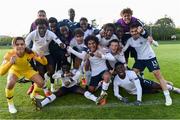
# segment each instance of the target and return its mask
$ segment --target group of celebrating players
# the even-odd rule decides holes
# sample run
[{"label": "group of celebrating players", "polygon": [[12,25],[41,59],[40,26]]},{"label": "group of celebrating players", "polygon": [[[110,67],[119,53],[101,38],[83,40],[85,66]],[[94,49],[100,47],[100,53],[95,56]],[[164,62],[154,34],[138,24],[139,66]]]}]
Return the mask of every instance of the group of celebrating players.
[{"label": "group of celebrating players", "polygon": [[[124,88],[129,94],[136,95],[137,99],[133,104],[138,106],[142,104],[142,93],[154,93],[159,91],[163,91],[166,106],[170,106],[172,102],[169,91],[173,91],[180,94],[180,89],[173,86],[172,82],[166,81],[160,71],[160,67],[155,54],[151,46],[151,45],[158,46],[158,44],[149,34],[140,20],[132,16],[134,12],[129,8],[123,9],[120,14],[122,18],[121,18],[115,23],[110,23],[104,24],[100,30],[97,29],[88,23],[87,18],[82,17],[79,22],[74,22],[75,12],[71,7],[68,12],[70,18],[58,22],[56,18],[52,17],[47,19],[45,10],[38,10],[38,18],[32,23],[30,31],[26,38],[20,37],[15,37],[12,41],[12,45],[13,49],[7,52],[0,67],[0,75],[5,75],[8,71],[7,80],[7,84],[5,89],[8,105],[9,113],[16,113],[17,111],[13,102],[14,88],[15,85],[19,80],[24,81],[32,81],[32,85],[27,92],[33,100],[35,104],[39,109],[52,102],[58,97],[60,97],[68,93],[76,93],[84,95],[88,99],[92,100],[98,105],[103,105],[107,103],[108,89],[110,84],[113,83],[114,96],[119,100],[125,103],[129,103],[128,98],[122,96],[119,92],[119,87]],[[143,70],[147,67],[149,71],[153,73],[158,82],[146,79],[143,76]],[[134,57],[134,64],[132,68],[128,68],[128,60],[129,56]],[[55,88],[55,80],[61,80],[61,88]],[[44,92],[44,98],[42,99],[37,98],[40,89]],[[94,93],[98,90],[100,90],[100,95],[95,97]],[[50,80],[50,91],[47,86],[47,80]],[[86,84],[84,88],[81,83]]]}]

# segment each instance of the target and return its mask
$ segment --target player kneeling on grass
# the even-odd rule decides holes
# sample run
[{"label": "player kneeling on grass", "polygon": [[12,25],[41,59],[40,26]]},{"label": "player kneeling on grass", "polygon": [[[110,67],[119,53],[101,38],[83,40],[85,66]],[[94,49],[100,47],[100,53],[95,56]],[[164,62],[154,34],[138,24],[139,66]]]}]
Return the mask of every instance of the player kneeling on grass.
[{"label": "player kneeling on grass", "polygon": [[[106,60],[113,61],[115,61],[115,59],[111,53],[107,52],[105,52],[101,47],[97,47],[99,46],[99,41],[97,37],[93,36],[90,35],[85,38],[85,45],[88,47],[89,51],[86,56],[85,60],[86,66],[87,67],[89,66],[91,69],[91,78],[89,86],[89,91],[94,92],[95,92],[97,87],[98,87],[98,85],[102,80],[102,87],[101,91],[100,96],[107,96],[107,91],[110,83],[111,75],[109,71],[108,73],[108,69],[106,64]],[[102,101],[103,104],[100,105],[106,104],[106,100],[105,98],[103,103]]]},{"label": "player kneeling on grass", "polygon": [[[87,99],[89,99],[93,101],[97,104],[99,104],[99,103],[103,98],[101,96],[99,97],[94,96],[93,94],[88,91],[87,91],[78,84],[80,79],[81,74],[80,71],[77,71],[74,75],[70,70],[70,65],[63,65],[62,67],[62,71],[57,71],[53,76],[54,79],[61,79],[62,81],[62,87],[60,88],[55,92],[53,93],[57,96],[55,97],[60,97],[69,93],[76,93],[84,95]],[[39,108],[41,108],[48,104],[49,102],[48,98],[47,98],[43,100],[35,98],[36,106]]]},{"label": "player kneeling on grass", "polygon": [[[0,67],[0,75],[3,75],[7,73],[8,71],[7,81],[7,85],[5,91],[7,99],[9,112],[12,113],[16,113],[17,111],[14,105],[13,100],[14,91],[14,87],[16,83],[21,76],[23,76],[33,81],[36,85],[34,90],[36,91],[39,88],[43,88],[45,94],[49,92],[47,88],[45,86],[42,78],[39,74],[38,72],[34,71],[29,62],[32,58],[33,59],[39,62],[44,65],[48,64],[47,63],[47,59],[44,56],[40,55],[38,55],[32,51],[26,48],[25,42],[24,38],[20,37],[15,37],[12,42],[13,50],[9,51],[4,57],[2,64]],[[50,100],[52,101],[54,100],[54,97],[52,97],[56,95],[51,94],[50,96],[49,94],[49,98],[53,98],[53,99]]]},{"label": "player kneeling on grass", "polygon": [[[121,87],[125,89],[129,93],[135,95],[137,95],[137,100],[133,103],[136,105],[141,105],[142,101],[142,94],[147,93],[155,93],[161,90],[162,90],[160,84],[150,80],[145,79],[138,77],[134,71],[130,70],[126,70],[126,69],[123,63],[119,62],[118,61],[115,65],[115,70],[117,74],[114,79],[114,95],[121,101],[125,103],[128,103],[128,99],[126,97],[122,97],[119,93],[119,87]],[[173,91],[179,94],[180,94],[180,89],[167,84],[167,86],[168,90]]]}]

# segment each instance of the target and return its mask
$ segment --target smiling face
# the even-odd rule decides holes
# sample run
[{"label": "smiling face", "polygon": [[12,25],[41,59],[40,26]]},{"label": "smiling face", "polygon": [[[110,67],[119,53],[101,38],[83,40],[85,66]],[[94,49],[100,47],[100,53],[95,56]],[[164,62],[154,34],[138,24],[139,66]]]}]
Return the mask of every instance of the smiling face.
[{"label": "smiling face", "polygon": [[110,26],[108,26],[107,28],[106,26],[105,33],[105,37],[106,39],[110,39],[114,33],[114,29]]},{"label": "smiling face", "polygon": [[116,71],[116,72],[120,78],[124,78],[125,76],[125,70],[126,70],[124,66],[124,64],[121,64],[117,65],[115,69]]},{"label": "smiling face", "polygon": [[88,21],[85,20],[81,20],[80,23],[80,27],[81,27],[83,31],[86,31],[88,27]]},{"label": "smiling face", "polygon": [[132,15],[128,13],[124,13],[122,16],[123,21],[127,24],[129,24],[131,21]]},{"label": "smiling face", "polygon": [[46,17],[46,13],[42,11],[40,12],[38,12],[37,18],[44,19],[48,19]]},{"label": "smiling face", "polygon": [[132,27],[134,28],[130,28],[130,33],[134,40],[138,39],[140,36],[139,31],[138,33],[138,28],[136,27]]},{"label": "smiling face", "polygon": [[111,42],[110,46],[109,47],[112,53],[114,54],[118,52],[119,48],[119,43],[117,42]]},{"label": "smiling face", "polygon": [[67,26],[64,26],[60,27],[60,32],[62,35],[63,36],[66,38],[70,37],[69,36],[69,30]]},{"label": "smiling face", "polygon": [[39,24],[37,27],[39,34],[41,37],[44,37],[47,30],[47,26],[44,24]]},{"label": "smiling face", "polygon": [[26,42],[22,39],[19,39],[15,40],[15,41],[13,45],[13,47],[16,52],[18,56],[22,56],[24,54],[26,46],[25,43]]},{"label": "smiling face", "polygon": [[53,23],[49,23],[50,30],[55,33],[57,28],[56,27],[56,23],[54,21]]},{"label": "smiling face", "polygon": [[92,53],[96,51],[98,46],[96,42],[93,40],[89,40],[88,43],[88,47],[89,49]]}]

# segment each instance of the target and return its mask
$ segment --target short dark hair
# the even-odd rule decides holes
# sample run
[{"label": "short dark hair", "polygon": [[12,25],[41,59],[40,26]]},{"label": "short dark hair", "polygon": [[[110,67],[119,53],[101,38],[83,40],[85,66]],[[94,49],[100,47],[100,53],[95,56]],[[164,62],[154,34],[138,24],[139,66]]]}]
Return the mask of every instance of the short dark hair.
[{"label": "short dark hair", "polygon": [[115,70],[118,65],[123,65],[125,64],[121,62],[117,62],[115,65]]},{"label": "short dark hair", "polygon": [[84,41],[85,45],[88,46],[88,42],[91,40],[95,41],[96,44],[99,45],[99,40],[96,36],[92,35],[90,35],[86,37]]},{"label": "short dark hair", "polygon": [[84,36],[84,33],[82,29],[80,28],[76,28],[74,32],[74,36],[79,35]]},{"label": "short dark hair", "polygon": [[41,25],[46,24],[44,25],[48,26],[48,21],[44,19],[38,18],[40,19],[36,19],[35,24],[37,25]]},{"label": "short dark hair", "polygon": [[88,22],[87,18],[83,17],[79,19],[81,20],[79,21],[83,21],[83,20]]},{"label": "short dark hair", "polygon": [[41,12],[42,12],[46,14],[45,10],[40,10],[39,9],[38,14]]},{"label": "short dark hair", "polygon": [[108,45],[108,48],[110,46],[112,42],[115,42],[119,44],[121,42],[117,39],[114,39],[110,41]]},{"label": "short dark hair", "polygon": [[130,25],[130,29],[137,28],[140,26],[136,23],[134,23]]},{"label": "short dark hair", "polygon": [[[22,40],[25,44],[25,39],[23,37],[17,36],[19,37],[14,37],[12,40],[12,46],[16,46],[16,42],[19,40]],[[29,54],[33,53],[34,52],[30,49],[26,47],[25,50],[25,52]]]},{"label": "short dark hair", "polygon": [[126,8],[122,10],[120,14],[121,16],[126,13],[129,14],[133,15],[133,12],[130,8]]},{"label": "short dark hair", "polygon": [[114,33],[115,31],[115,25],[112,23],[108,23],[104,25],[103,28],[105,30],[109,27],[113,28]]},{"label": "short dark hair", "polygon": [[58,22],[56,18],[54,17],[50,17],[48,20],[49,23],[57,23]]}]

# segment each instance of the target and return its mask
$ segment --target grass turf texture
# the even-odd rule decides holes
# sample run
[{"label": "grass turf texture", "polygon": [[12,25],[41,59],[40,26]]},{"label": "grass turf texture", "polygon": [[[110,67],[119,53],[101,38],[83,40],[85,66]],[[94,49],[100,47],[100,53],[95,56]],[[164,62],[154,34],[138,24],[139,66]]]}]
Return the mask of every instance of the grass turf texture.
[{"label": "grass turf texture", "polygon": [[[70,94],[57,99],[52,103],[45,107],[40,111],[36,111],[35,107],[31,103],[31,101],[28,95],[26,95],[26,92],[30,84],[31,83],[21,84],[17,83],[15,87],[14,102],[17,109],[19,113],[12,115],[8,112],[4,89],[6,85],[6,76],[0,77],[0,119],[42,119],[61,119],[65,118],[70,119],[76,119],[81,118],[86,119],[90,118],[93,119],[97,118],[108,119],[112,118],[125,119],[175,119],[180,118],[179,109],[180,111],[180,95],[170,92],[173,99],[173,105],[167,108],[164,104],[164,97],[162,93],[152,94],[147,94],[143,95],[143,105],[138,107],[131,104],[126,105],[117,100],[113,95],[112,86],[110,88],[108,92],[108,104],[104,106],[96,106],[95,103],[87,99],[80,95]],[[166,79],[173,82],[175,86],[180,87],[180,42],[176,42],[176,44],[172,43],[168,41],[169,42],[160,42],[160,46],[158,48],[154,48],[161,68],[162,73]],[[137,99],[133,96],[129,95],[123,90],[122,94],[128,97],[130,101],[134,101]],[[147,69],[145,72],[145,78],[151,79],[155,79],[152,74],[150,74]],[[3,56],[8,49],[0,49],[1,53],[0,54],[0,61],[2,61]],[[131,58],[130,61],[129,66],[133,65],[133,61]]]}]

